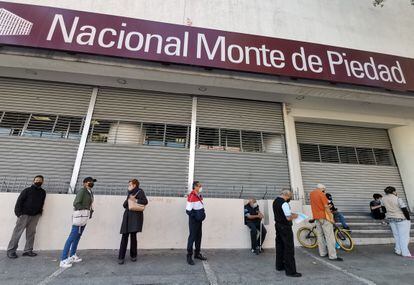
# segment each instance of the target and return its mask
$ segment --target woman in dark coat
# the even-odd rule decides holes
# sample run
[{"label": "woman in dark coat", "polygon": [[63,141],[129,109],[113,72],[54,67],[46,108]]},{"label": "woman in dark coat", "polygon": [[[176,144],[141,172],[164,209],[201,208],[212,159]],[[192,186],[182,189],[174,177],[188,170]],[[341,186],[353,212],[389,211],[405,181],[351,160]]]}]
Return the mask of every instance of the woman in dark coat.
[{"label": "woman in dark coat", "polygon": [[120,264],[124,264],[128,241],[128,237],[131,236],[130,253],[131,261],[135,262],[137,259],[137,232],[142,232],[143,222],[143,212],[129,211],[128,206],[128,200],[131,196],[135,196],[138,204],[147,205],[148,201],[144,192],[139,186],[139,181],[136,179],[132,179],[134,180],[129,181],[127,198],[122,206],[126,209],[125,210],[123,217],[120,233],[122,236],[119,253],[118,262]]}]

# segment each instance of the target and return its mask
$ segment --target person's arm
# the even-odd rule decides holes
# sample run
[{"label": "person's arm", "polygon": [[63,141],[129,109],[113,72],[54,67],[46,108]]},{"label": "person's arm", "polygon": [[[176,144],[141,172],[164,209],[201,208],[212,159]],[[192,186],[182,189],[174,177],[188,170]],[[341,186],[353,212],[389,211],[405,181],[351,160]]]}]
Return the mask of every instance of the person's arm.
[{"label": "person's arm", "polygon": [[291,209],[288,203],[286,202],[282,204],[282,209],[284,213],[287,220],[290,221],[291,221],[297,218],[299,216],[295,213],[293,213],[292,214]]},{"label": "person's arm", "polygon": [[85,190],[83,189],[81,189],[76,195],[75,199],[73,203],[73,205],[75,209],[76,210],[80,210],[82,206],[83,196],[84,198]]},{"label": "person's arm", "polygon": [[123,204],[123,208],[126,209],[128,208],[128,201],[129,195],[126,200],[125,200]]},{"label": "person's arm", "polygon": [[410,214],[407,206],[401,198],[398,198],[398,203],[404,215],[407,220],[410,220]]},{"label": "person's arm", "polygon": [[141,190],[138,194],[136,198],[137,198],[137,203],[143,205],[147,205],[148,203],[147,197],[146,196],[143,190]]},{"label": "person's arm", "polygon": [[373,206],[371,204],[371,210],[373,210],[383,207],[381,205]]},{"label": "person's arm", "polygon": [[23,204],[25,201],[27,197],[28,188],[27,188],[23,190],[18,197],[17,201],[16,202],[14,211],[16,216],[19,217],[22,215],[22,210]]}]

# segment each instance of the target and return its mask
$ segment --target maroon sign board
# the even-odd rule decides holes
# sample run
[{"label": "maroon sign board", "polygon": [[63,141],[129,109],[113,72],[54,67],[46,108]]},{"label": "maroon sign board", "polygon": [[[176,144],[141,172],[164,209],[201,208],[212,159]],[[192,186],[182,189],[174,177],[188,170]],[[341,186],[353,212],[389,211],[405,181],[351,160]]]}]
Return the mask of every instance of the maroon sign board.
[{"label": "maroon sign board", "polygon": [[22,46],[127,58],[197,66],[290,77],[320,80],[338,83],[355,84],[401,91],[414,91],[414,59],[364,51],[305,42],[193,27],[79,11],[40,6],[4,2],[0,1],[0,45]]}]

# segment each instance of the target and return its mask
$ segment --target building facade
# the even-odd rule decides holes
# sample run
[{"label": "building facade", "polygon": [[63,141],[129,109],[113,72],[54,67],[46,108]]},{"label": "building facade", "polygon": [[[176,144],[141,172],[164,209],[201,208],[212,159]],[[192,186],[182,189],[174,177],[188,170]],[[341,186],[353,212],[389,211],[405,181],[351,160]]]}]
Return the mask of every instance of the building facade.
[{"label": "building facade", "polygon": [[[308,196],[317,183],[324,183],[334,197],[337,207],[346,212],[366,212],[373,193],[382,193],[386,186],[393,185],[414,211],[414,57],[413,10],[402,0],[377,9],[370,1],[201,1],[43,1],[0,1],[0,192],[18,193],[37,173],[46,176],[45,186],[49,193],[74,193],[86,175],[99,179],[95,191],[104,199],[118,199],[125,193],[128,180],[137,177],[149,196],[179,198],[186,194],[193,180],[203,181],[206,198],[234,201],[253,197],[271,201],[282,188],[291,188],[295,196],[297,210],[307,212]],[[181,247],[175,240],[172,247]]]}]

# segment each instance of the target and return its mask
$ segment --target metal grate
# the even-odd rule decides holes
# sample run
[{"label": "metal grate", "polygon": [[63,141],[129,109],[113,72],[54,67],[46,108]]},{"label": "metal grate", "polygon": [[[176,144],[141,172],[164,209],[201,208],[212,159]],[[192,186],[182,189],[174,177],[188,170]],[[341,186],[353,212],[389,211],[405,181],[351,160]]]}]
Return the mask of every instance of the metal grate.
[{"label": "metal grate", "polygon": [[301,155],[301,161],[306,162],[318,162],[331,163],[354,164],[374,165],[389,166],[394,166],[395,162],[392,151],[389,149],[382,149],[362,148],[338,146],[307,144],[299,144],[299,147]]},{"label": "metal grate", "polygon": [[0,135],[5,136],[17,136],[34,137],[56,139],[71,139],[78,140],[80,139],[84,117],[78,117],[62,116],[54,114],[49,114],[10,112],[0,112]]}]

